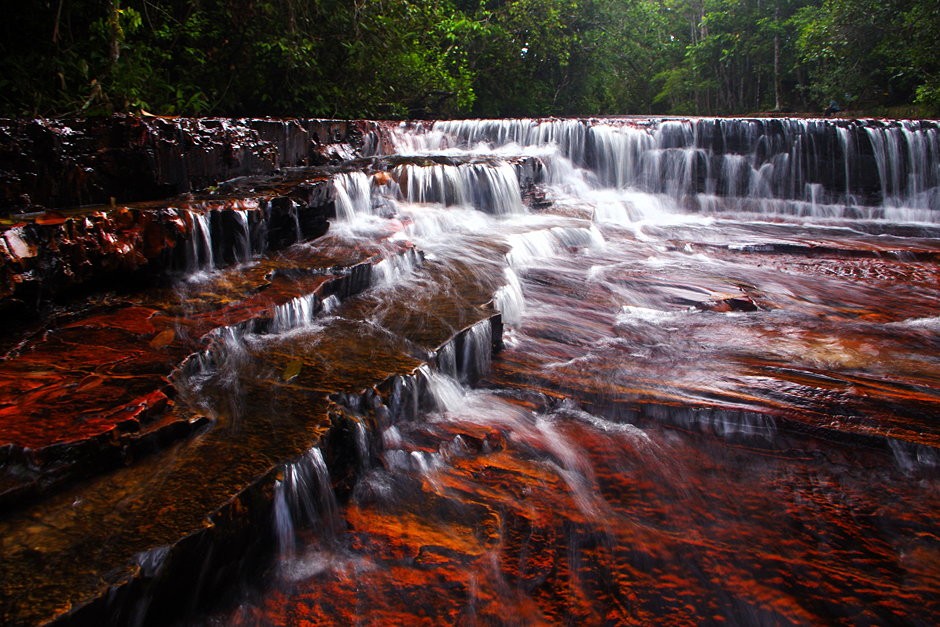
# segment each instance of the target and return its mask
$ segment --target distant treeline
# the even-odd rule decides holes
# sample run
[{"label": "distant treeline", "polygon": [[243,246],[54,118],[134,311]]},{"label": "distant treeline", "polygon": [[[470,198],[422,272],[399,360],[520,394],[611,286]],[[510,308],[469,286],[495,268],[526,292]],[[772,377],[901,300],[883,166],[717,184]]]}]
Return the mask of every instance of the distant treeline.
[{"label": "distant treeline", "polygon": [[871,111],[913,104],[924,115],[940,114],[940,2],[934,0],[303,0],[38,0],[6,4],[0,23],[0,116],[90,114],[145,110],[157,114],[214,115],[283,115],[343,117],[423,117],[673,113],[678,114],[739,114],[762,111],[821,112],[833,99],[841,108]]}]

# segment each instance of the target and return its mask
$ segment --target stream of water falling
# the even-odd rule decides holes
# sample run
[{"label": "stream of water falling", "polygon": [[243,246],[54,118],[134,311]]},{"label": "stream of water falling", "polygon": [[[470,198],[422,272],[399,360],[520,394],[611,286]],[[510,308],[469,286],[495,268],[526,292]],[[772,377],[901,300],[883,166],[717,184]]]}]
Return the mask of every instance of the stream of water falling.
[{"label": "stream of water falling", "polygon": [[[312,301],[297,299],[277,311],[270,335],[250,338],[252,352],[283,351],[286,341],[311,346],[350,327],[378,330],[411,356],[424,355],[430,365],[399,381],[389,409],[338,398],[352,416],[394,415],[373,438],[356,435],[361,475],[346,503],[337,507],[320,450],[287,467],[277,486],[273,515],[281,551],[276,566],[226,609],[204,620],[213,624],[933,624],[940,615],[939,471],[940,467],[940,140],[935,126],[827,127],[824,121],[747,121],[670,121],[647,123],[509,120],[448,122],[397,130],[398,154],[448,157],[447,164],[415,160],[396,166],[389,185],[359,172],[335,177],[338,219],[329,236],[350,245],[411,242],[422,258],[391,256],[377,266],[369,292],[318,310]],[[478,324],[430,358],[418,339],[421,329],[448,320],[473,324],[489,298],[502,314],[504,349],[494,356],[490,324]],[[538,159],[543,200],[527,208],[518,174],[520,157]]]}]

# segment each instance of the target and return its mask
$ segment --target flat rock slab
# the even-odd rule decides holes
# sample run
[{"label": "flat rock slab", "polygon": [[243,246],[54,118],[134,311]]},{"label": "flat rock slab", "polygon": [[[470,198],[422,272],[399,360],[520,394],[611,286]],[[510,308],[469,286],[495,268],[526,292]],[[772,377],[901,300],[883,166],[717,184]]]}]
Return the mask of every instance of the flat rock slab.
[{"label": "flat rock slab", "polygon": [[[765,427],[788,425],[877,446],[904,455],[935,457],[940,441],[937,414],[940,392],[937,365],[938,343],[936,314],[940,307],[940,248],[936,239],[879,237],[853,233],[822,235],[790,225],[746,225],[747,242],[733,243],[738,227],[731,221],[697,229],[652,227],[657,236],[669,242],[667,250],[632,240],[632,233],[607,232],[620,254],[574,257],[526,271],[522,276],[529,309],[524,328],[495,366],[493,384],[534,387],[552,395],[569,395],[604,412],[628,416],[647,405],[671,407],[681,423],[703,421],[705,428],[747,429],[745,415],[766,416]],[[726,242],[716,247],[707,236],[712,233]],[[717,416],[724,410],[730,418],[726,425]]]}]

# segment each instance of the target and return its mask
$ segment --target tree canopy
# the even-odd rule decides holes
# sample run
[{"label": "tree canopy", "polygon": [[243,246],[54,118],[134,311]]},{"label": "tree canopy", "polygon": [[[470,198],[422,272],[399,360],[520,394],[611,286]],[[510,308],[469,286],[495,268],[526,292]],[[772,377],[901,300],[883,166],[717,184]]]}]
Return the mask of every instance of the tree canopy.
[{"label": "tree canopy", "polygon": [[109,0],[40,0],[6,6],[0,32],[0,115],[100,114],[143,109],[157,114],[214,115],[282,115],[348,117],[418,117],[673,113],[680,114],[739,114],[760,111],[821,111],[829,101],[868,110],[916,103],[921,114],[940,114],[940,56],[935,53],[940,27],[940,5],[934,0],[465,0]]}]

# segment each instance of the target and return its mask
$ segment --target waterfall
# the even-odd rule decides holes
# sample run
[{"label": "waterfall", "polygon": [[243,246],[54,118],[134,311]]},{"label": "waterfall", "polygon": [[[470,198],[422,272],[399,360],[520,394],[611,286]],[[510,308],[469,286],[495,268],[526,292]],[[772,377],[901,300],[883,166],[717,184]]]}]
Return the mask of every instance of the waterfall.
[{"label": "waterfall", "polygon": [[359,472],[366,472],[371,462],[371,451],[367,429],[365,425],[362,421],[355,421],[355,443],[359,461]]},{"label": "waterfall", "polygon": [[210,215],[209,213],[203,214],[188,212],[191,223],[191,229],[186,256],[186,273],[190,274],[215,268]]},{"label": "waterfall", "polygon": [[410,202],[423,203],[438,203],[446,206],[469,205],[468,191],[461,175],[461,167],[449,165],[424,166],[403,165],[398,167],[392,172],[398,181],[404,198]]},{"label": "waterfall", "polygon": [[371,276],[371,285],[388,287],[397,284],[406,277],[411,275],[422,263],[421,254],[412,247],[402,253],[386,255],[383,259],[373,266]]},{"label": "waterfall", "polygon": [[458,370],[462,381],[472,383],[489,372],[492,356],[492,328],[490,320],[484,320],[469,328],[464,335]]},{"label": "waterfall", "polygon": [[643,129],[631,127],[617,127],[601,125],[591,128],[591,136],[594,141],[595,153],[594,164],[600,179],[605,185],[620,188],[639,185],[643,183],[642,173],[654,165],[658,165],[652,152],[656,147],[655,138]]},{"label": "waterfall", "polygon": [[293,557],[295,550],[295,532],[293,515],[288,500],[288,488],[284,479],[275,481],[274,508],[274,525],[279,554],[283,557]]},{"label": "waterfall", "polygon": [[[895,122],[776,119],[729,120],[717,119],[675,120],[522,120],[443,121],[413,132],[424,141],[423,150],[459,145],[480,155],[484,143],[489,149],[538,146],[555,147],[557,156],[592,172],[601,187],[665,196],[680,207],[698,211],[745,211],[826,217],[847,215],[937,221],[940,208],[940,148],[937,125],[932,122]],[[459,196],[458,173],[441,171],[410,181],[410,200],[456,205],[469,199]],[[549,182],[558,184],[558,177],[549,169]]]},{"label": "waterfall", "polygon": [[235,223],[235,225],[232,235],[232,258],[237,262],[243,263],[249,261],[252,255],[251,232],[247,210],[233,210],[231,214]]},{"label": "waterfall", "polygon": [[582,166],[587,165],[588,128],[589,122],[572,119],[534,120],[530,119],[510,119],[506,120],[478,120],[438,121],[433,126],[433,131],[454,140],[439,140],[436,149],[452,144],[466,148],[472,148],[479,143],[485,143],[495,146],[504,146],[508,144],[516,144],[520,146],[536,146],[555,145],[563,155],[575,163]]},{"label": "waterfall", "polygon": [[456,379],[449,375],[439,372],[434,372],[429,379],[429,392],[433,400],[435,408],[441,412],[448,412],[457,411],[462,408],[466,391]]},{"label": "waterfall", "polygon": [[358,172],[343,173],[336,175],[333,179],[334,190],[336,195],[335,200],[337,218],[347,221],[352,221],[356,216],[372,214],[372,182],[370,177],[364,173]]},{"label": "waterfall", "polygon": [[458,333],[428,356],[429,361],[415,369],[411,374],[393,376],[378,387],[384,392],[372,389],[359,393],[338,393],[330,396],[335,402],[355,412],[373,411],[382,416],[381,420],[386,428],[402,422],[416,422],[421,416],[421,412],[430,408],[444,409],[442,402],[435,390],[443,377],[459,389],[461,383],[471,385],[489,372],[493,356],[494,319],[484,319]]},{"label": "waterfall", "polygon": [[295,298],[283,304],[276,306],[270,331],[272,333],[281,333],[310,325],[319,309],[319,300],[315,294],[307,294]]},{"label": "waterfall", "polygon": [[906,193],[908,197],[918,199],[917,204],[929,205],[929,201],[923,199],[924,194],[933,189],[935,194],[940,181],[940,141],[938,141],[938,130],[934,128],[926,129],[922,131],[915,129],[911,123],[906,122],[901,129],[904,141],[907,147],[907,161],[909,168]]},{"label": "waterfall", "polygon": [[334,294],[329,296],[322,301],[321,309],[324,315],[329,315],[333,313],[341,303],[340,299]]},{"label": "waterfall", "polygon": [[485,212],[500,215],[525,213],[518,177],[514,167],[509,162],[493,165],[486,163],[471,163],[459,165],[441,165],[423,166],[407,164],[396,167],[393,172],[405,200],[415,203],[435,203],[447,206],[470,206]]},{"label": "waterfall", "polygon": [[[194,210],[179,211],[190,225],[190,232],[185,247],[182,247],[181,269],[188,275],[214,270],[230,263],[244,263],[251,260],[254,253],[263,251],[267,244],[267,219],[263,212],[257,211],[257,203],[235,202],[233,207],[224,209],[215,209],[201,213]],[[253,215],[258,220],[253,229],[252,220]]]},{"label": "waterfall", "polygon": [[487,212],[499,215],[503,214],[524,213],[525,209],[521,199],[521,193],[517,176],[514,168],[508,164],[502,164],[496,167],[492,167],[484,165],[475,165],[465,168],[465,185],[471,191],[473,206]]},{"label": "waterfall", "polygon": [[[142,206],[69,217],[70,223],[10,227],[0,240],[19,295],[38,298],[55,284],[43,257],[59,241],[66,269],[106,273],[89,286],[104,287],[113,275],[117,294],[66,295],[42,334],[28,326],[8,338],[3,476],[0,563],[9,589],[43,590],[41,595],[10,595],[24,609],[6,623],[135,622],[127,608],[141,599],[140,623],[418,622],[429,616],[448,623],[573,622],[889,623],[931,612],[935,526],[940,437],[931,421],[940,403],[936,263],[940,226],[940,148],[937,123],[860,120],[621,119],[471,121],[401,124],[393,140],[402,152],[223,185],[215,194],[194,193],[189,212]],[[204,276],[153,291],[131,283],[164,261]],[[132,275],[138,254],[164,255]],[[389,150],[389,142],[376,132],[366,152]],[[115,480],[130,507],[114,507]],[[367,132],[336,121],[332,131]],[[73,574],[75,554],[89,562]],[[112,226],[126,239],[107,240]]]},{"label": "waterfall", "polygon": [[504,269],[504,275],[507,281],[506,285],[500,287],[494,297],[494,303],[497,310],[501,313],[504,324],[513,327],[520,326],[525,309],[525,301],[520,280],[515,271],[510,267]]},{"label": "waterfall", "polygon": [[275,531],[280,555],[284,558],[293,557],[296,547],[296,530],[304,528],[313,528],[318,530],[326,541],[335,539],[343,524],[339,514],[339,510],[326,462],[319,448],[314,447],[298,460],[284,465],[282,469],[283,478],[276,481],[273,512]]},{"label": "waterfall", "polygon": [[869,127],[865,129],[871,143],[876,164],[884,203],[893,205],[897,203],[898,173],[898,158],[897,143],[891,133],[883,130]]},{"label": "waterfall", "polygon": [[506,238],[511,248],[506,256],[510,267],[516,269],[520,269],[539,259],[549,259],[564,252],[590,250],[597,251],[602,249],[604,245],[604,237],[596,227],[558,227],[534,230],[521,233],[511,233]]},{"label": "waterfall", "polygon": [[414,374],[395,377],[391,384],[391,391],[388,396],[387,407],[393,423],[403,421],[414,421],[418,419],[421,402],[424,392],[429,371],[427,366],[423,364]]},{"label": "waterfall", "polygon": [[437,370],[444,375],[455,378],[458,376],[456,353],[456,348],[454,342],[449,342],[438,349],[436,356]]},{"label": "waterfall", "polygon": [[854,199],[852,195],[851,174],[851,157],[854,153],[853,136],[849,128],[843,127],[837,127],[836,129],[839,139],[842,151],[842,156],[844,164],[845,192],[845,200],[846,204],[853,204]]}]

